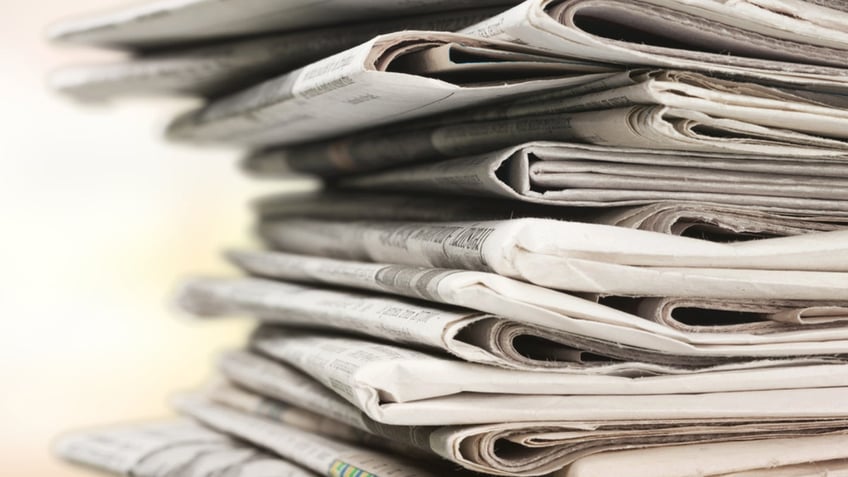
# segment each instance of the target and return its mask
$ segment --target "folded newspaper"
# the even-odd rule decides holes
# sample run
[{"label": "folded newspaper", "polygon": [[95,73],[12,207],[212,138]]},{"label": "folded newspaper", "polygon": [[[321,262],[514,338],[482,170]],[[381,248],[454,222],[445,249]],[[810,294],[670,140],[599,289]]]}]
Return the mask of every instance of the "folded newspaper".
[{"label": "folded newspaper", "polygon": [[310,0],[229,0],[225,2],[218,0],[157,0],[98,14],[91,14],[58,22],[49,29],[48,34],[55,41],[113,47],[141,49],[159,48],[181,43],[191,43],[229,37],[253,35],[261,33],[299,30],[328,25],[347,25],[357,21],[372,21],[376,19],[491,6],[514,5],[519,2],[508,0],[417,0],[413,2],[401,0],[372,0],[365,5],[359,0],[325,0],[317,4]]},{"label": "folded newspaper", "polygon": [[[774,333],[798,331],[807,325],[840,325],[846,318],[844,307],[847,302],[829,301],[808,302],[787,300],[737,300],[690,297],[680,298],[631,298],[608,296],[585,298],[562,293],[486,272],[481,272],[349,261],[265,251],[234,251],[227,254],[235,265],[252,275],[290,281],[353,288],[447,304],[502,316],[534,326],[572,331],[579,335],[585,332],[565,328],[568,318],[603,322],[611,325],[637,328],[655,334],[666,335],[667,330],[645,323],[645,319],[677,329],[690,326],[693,331]],[[670,335],[690,343],[723,343],[754,344],[757,338],[735,334],[730,336],[718,337],[698,333],[690,337]],[[733,313],[733,321],[723,322],[728,317],[714,311]],[[610,336],[608,329],[596,337]],[[827,341],[821,333],[815,341]],[[771,335],[767,340],[778,340],[779,336]],[[646,348],[646,343],[640,342],[635,346]],[[790,333],[791,339],[798,339],[799,335]],[[827,332],[836,337],[840,331]],[[603,306],[592,303],[601,299]],[[628,312],[609,309],[618,307]],[[255,294],[245,300],[257,299]],[[210,292],[218,288],[213,283]],[[626,312],[638,314],[638,319]],[[676,352],[686,354],[682,348]]]},{"label": "folded newspaper", "polygon": [[209,44],[192,45],[139,54],[120,62],[68,66],[61,68],[50,75],[50,83],[53,88],[81,99],[98,100],[131,95],[190,95],[217,96],[244,88],[355,46],[379,34],[408,29],[454,31],[497,13],[499,9],[490,7],[440,13],[291,32],[271,34],[259,37],[241,38]]},{"label": "folded newspaper", "polygon": [[[774,469],[798,464],[810,468],[827,468],[836,460],[844,457],[845,434],[838,431],[805,432],[805,428],[812,427],[800,423],[799,427],[773,432],[767,440],[756,439],[770,435],[768,431],[743,437],[733,434],[750,431],[743,425],[724,424],[725,430],[723,434],[711,437],[707,434],[693,438],[686,436],[686,432],[703,432],[696,425],[689,429],[679,429],[679,438],[674,442],[676,436],[656,438],[653,443],[643,440],[635,446],[627,446],[626,434],[640,434],[632,430],[633,422],[618,429],[613,424],[608,432],[601,423],[599,440],[603,440],[603,434],[616,437],[607,448],[591,437],[592,431],[585,430],[593,424],[562,425],[562,431],[549,436],[562,442],[572,440],[595,448],[571,451],[571,445],[563,445],[565,451],[541,452],[533,443],[524,455],[505,438],[500,441],[513,451],[505,451],[506,458],[495,455],[486,456],[481,459],[498,462],[494,466],[473,462],[478,459],[459,461],[461,465],[474,470],[483,469],[492,475],[545,475],[560,476],[583,475],[628,475],[624,467],[617,468],[609,463],[609,458],[626,462],[634,458],[632,450],[616,452],[621,448],[628,449],[651,450],[656,459],[666,455],[673,461],[685,454],[690,460],[662,475],[681,476],[694,475],[693,468],[704,467],[712,469]],[[248,412],[230,410],[222,406],[218,409],[233,419],[229,427],[237,435],[250,440],[257,440],[263,429],[275,426],[272,421],[254,417]],[[463,434],[458,428],[439,428],[433,434],[453,434],[448,436],[436,436],[436,440],[448,445],[464,445],[464,451],[472,454],[477,446],[474,438]],[[211,422],[208,409],[199,411],[190,404],[184,404],[183,410],[205,422]],[[746,454],[730,463],[719,464],[713,461],[734,453]],[[464,475],[466,473],[452,469],[436,475]],[[595,473],[594,467],[601,467],[614,473]],[[792,452],[787,456],[780,454],[786,452],[790,440],[792,444]],[[720,475],[716,473],[700,472],[696,475]],[[524,435],[518,434],[514,440],[523,439]],[[783,423],[788,427],[798,423]],[[641,437],[650,439],[647,432]],[[421,428],[413,428],[418,435]],[[686,444],[686,442],[700,442],[700,444]],[[236,420],[242,425],[236,429]],[[765,424],[763,428],[776,427]],[[491,431],[490,436],[499,434]],[[721,445],[710,446],[714,442]]]},{"label": "folded newspaper", "polygon": [[169,129],[170,137],[186,140],[236,143],[248,145],[284,144],[328,137],[367,127],[400,121],[534,92],[582,85],[613,74],[613,67],[573,60],[558,59],[541,52],[518,45],[449,33],[405,31],[379,36],[363,44],[240,92],[212,102],[199,110],[187,113],[175,121]]},{"label": "folded newspaper", "polygon": [[848,217],[848,162],[809,160],[793,160],[755,156],[733,156],[690,153],[661,153],[649,150],[624,149],[568,143],[526,143],[515,147],[488,154],[398,169],[344,180],[342,185],[365,190],[411,191],[436,194],[463,194],[509,198],[537,203],[575,207],[607,207],[645,205],[659,202],[680,201],[744,207],[771,212],[800,215],[806,212]]},{"label": "folded newspaper", "polygon": [[848,50],[848,9],[839,1],[763,0],[718,1],[638,0],[528,0],[497,16],[466,29],[467,33],[540,47],[557,53],[611,63],[668,67],[744,76],[766,82],[782,82],[798,84],[807,88],[845,90],[848,73],[844,59]]},{"label": "folded newspaper", "polygon": [[[332,177],[412,163],[485,153],[531,141],[564,141],[627,149],[634,148],[695,159],[704,156],[693,152],[709,152],[726,161],[728,153],[772,157],[771,161],[784,161],[845,162],[848,146],[844,140],[848,124],[847,96],[767,86],[749,82],[726,80],[692,72],[635,69],[581,87],[517,98],[501,104],[453,113],[388,129],[367,131],[328,141],[296,146],[261,150],[248,157],[244,166],[261,175],[277,175],[294,172],[303,172]],[[403,146],[410,143],[417,145],[413,148]]]},{"label": "folded newspaper", "polygon": [[[553,206],[540,205],[535,201],[530,205],[513,200],[491,199],[470,201],[460,195],[434,194],[394,193],[390,191],[369,191],[357,188],[323,190],[319,193],[287,193],[270,196],[255,201],[254,208],[261,220],[268,221],[295,217],[340,220],[464,221],[509,219],[521,217],[554,218],[579,221],[722,241],[795,235],[813,232],[842,230],[848,226],[848,219],[837,214],[828,215],[813,211],[797,214],[766,211],[761,207],[719,205],[703,202],[662,201],[643,206],[616,207],[605,211],[567,208],[560,204]],[[471,187],[461,181],[455,193]]]},{"label": "folded newspaper", "polygon": [[468,222],[335,221],[302,219],[270,221],[261,225],[261,233],[267,242],[281,251],[354,260],[491,272],[556,289],[612,295],[661,296],[754,299],[829,300],[844,298],[848,283],[848,231],[825,232],[731,243],[722,243],[603,225],[541,219],[521,219]]},{"label": "folded newspaper", "polygon": [[623,448],[643,448],[701,442],[752,440],[791,434],[802,436],[839,432],[845,424],[843,419],[775,420],[753,422],[742,420],[677,420],[644,422],[626,421],[607,421],[520,423],[498,423],[458,426],[395,426],[378,423],[325,387],[289,367],[246,352],[230,352],[220,361],[220,370],[241,388],[222,386],[206,394],[209,399],[245,412],[270,419],[291,422],[285,416],[290,413],[304,412],[308,409],[317,414],[311,421],[301,421],[300,426],[317,430],[319,421],[336,420],[336,425],[322,426],[315,432],[332,435],[339,428],[354,429],[419,448],[441,456],[468,469],[498,475],[545,475],[557,471],[586,456]]},{"label": "folded newspaper", "polygon": [[[841,418],[848,412],[848,403],[842,398],[848,390],[848,372],[842,364],[808,364],[777,366],[760,369],[721,369],[698,373],[637,377],[520,371],[459,361],[385,343],[315,332],[261,328],[254,337],[253,346],[258,351],[295,367],[338,393],[378,422],[401,425],[444,425],[557,420],[727,419]],[[803,409],[796,405],[798,399],[806,400]]]},{"label": "folded newspaper", "polygon": [[[628,311],[488,273],[342,261],[286,254],[241,252],[232,255],[237,264],[252,273],[286,280],[383,292],[396,297],[256,279],[199,279],[188,282],[179,297],[184,309],[199,315],[251,314],[266,322],[352,332],[421,348],[450,353],[465,360],[521,369],[559,369],[571,372],[638,374],[692,372],[694,367],[749,358],[830,356],[841,354],[848,341],[848,302],[735,301],[692,298],[674,299],[639,299],[605,298]],[[424,305],[399,296],[456,306]],[[618,364],[609,358],[641,362]],[[756,363],[737,363],[736,367],[761,366]],[[730,315],[735,321],[722,323]]]},{"label": "folded newspaper", "polygon": [[311,472],[219,433],[186,420],[175,420],[144,424],[140,424],[83,432],[63,437],[55,447],[60,456],[75,462],[115,474],[137,477],[167,477],[177,475],[188,477],[211,477],[225,475],[236,477],[316,477],[315,473]]}]

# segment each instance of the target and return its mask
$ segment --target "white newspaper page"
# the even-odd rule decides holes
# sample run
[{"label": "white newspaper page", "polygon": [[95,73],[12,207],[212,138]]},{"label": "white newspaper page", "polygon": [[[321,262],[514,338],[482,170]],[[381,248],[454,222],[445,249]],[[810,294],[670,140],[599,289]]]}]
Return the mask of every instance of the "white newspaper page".
[{"label": "white newspaper page", "polygon": [[[757,439],[766,436],[773,438],[792,435],[803,436],[836,432],[844,428],[845,420],[803,420],[751,422],[741,421],[653,421],[648,425],[631,421],[603,422],[498,423],[472,426],[428,427],[389,426],[374,421],[349,404],[341,403],[360,423],[357,427],[399,443],[406,442],[440,455],[470,470],[499,475],[544,475],[561,469],[580,457],[597,453],[634,446],[647,447],[686,443]],[[221,368],[232,382],[278,401],[271,408],[304,408],[320,413],[336,411],[320,404],[338,399],[333,392],[288,367],[248,353],[234,352],[226,355],[221,363],[225,365],[232,360],[234,365]],[[276,415],[270,417],[267,404],[249,408],[235,406],[246,412],[277,419]],[[339,423],[329,429],[325,427],[316,432],[325,432],[345,426]],[[309,393],[291,393],[305,388],[311,389]],[[213,391],[208,398],[215,400],[220,397]],[[504,449],[503,443],[511,444]]]},{"label": "white newspaper page", "polygon": [[[803,303],[769,300],[761,301],[751,300],[735,302],[726,299],[664,298],[653,299],[612,297],[602,299],[602,303],[540,287],[490,273],[338,260],[276,252],[233,252],[228,255],[236,265],[254,275],[292,281],[356,288],[459,306],[492,314],[510,321],[526,324],[537,330],[525,329],[526,335],[513,335],[516,341],[532,336],[548,338],[549,346],[531,346],[525,352],[520,345],[501,345],[501,350],[514,349],[519,355],[525,353],[566,368],[561,361],[568,356],[567,343],[574,347],[572,359],[579,358],[577,348],[600,355],[674,365],[708,363],[721,356],[776,357],[822,355],[837,352],[848,337],[843,321],[846,303],[822,302]],[[676,311],[679,307],[690,313],[692,309],[701,309],[702,321],[709,323],[713,311],[748,312],[749,328],[713,329],[685,329],[677,325]],[[597,372],[625,371],[628,367],[584,362],[583,366]],[[642,364],[644,371],[662,372],[660,367],[649,367]],[[759,332],[758,327],[768,328],[769,334]],[[471,329],[484,323],[476,322],[469,325]],[[494,338],[496,328],[488,328]]]},{"label": "white newspaper page", "polygon": [[187,397],[178,399],[177,406],[180,411],[211,427],[238,437],[251,443],[267,449],[320,475],[334,477],[348,473],[397,477],[436,476],[413,463],[392,455],[369,450],[333,440],[277,422],[255,416],[196,397]]},{"label": "white newspaper page", "polygon": [[175,420],[82,432],[61,438],[56,447],[57,453],[65,459],[115,474],[139,477],[167,477],[177,474],[187,477],[212,477],[224,474],[235,477],[316,477],[313,473],[256,449],[237,443],[226,436],[186,420]]},{"label": "white newspaper page", "polygon": [[144,3],[107,12],[70,19],[54,24],[47,33],[56,41],[128,48],[146,48],[226,37],[250,35],[266,32],[307,29],[312,27],[378,19],[487,6],[515,5],[518,1],[500,0],[461,0],[457,1],[435,0],[417,0],[413,2],[398,0],[378,0],[365,3],[360,0],[327,0],[317,3],[307,0],[288,0],[284,2],[273,0],[230,0],[223,2],[216,0],[150,0]]},{"label": "white newspaper page", "polygon": [[603,225],[536,219],[518,219],[503,221],[414,223],[410,222],[356,222],[295,219],[270,222],[262,225],[261,234],[275,248],[290,252],[355,260],[493,272],[546,287],[591,293],[646,296],[696,296],[716,298],[827,300],[843,299],[848,288],[848,243],[845,230],[733,243],[721,243]]},{"label": "white newspaper page", "polygon": [[[841,365],[807,365],[745,370],[733,370],[638,378],[516,371],[450,360],[395,346],[335,336],[265,330],[257,335],[253,344],[257,350],[295,367],[332,389],[378,422],[401,425],[443,425],[488,423],[495,414],[503,421],[647,419],[777,418],[833,418],[845,415],[845,394],[848,384],[846,367]],[[805,402],[803,409],[791,403],[799,398]]]},{"label": "white newspaper page", "polygon": [[848,12],[839,2],[765,1],[714,2],[683,2],[668,0],[612,1],[590,0],[528,0],[522,4],[464,31],[468,33],[531,45],[568,55],[615,63],[680,68],[744,76],[758,80],[793,83],[811,88],[827,88],[844,91],[847,72],[843,58],[848,49]]},{"label": "white newspaper page", "polygon": [[[351,332],[415,347],[446,352],[467,361],[518,369],[569,368],[580,362],[580,352],[570,346],[581,342],[580,338],[559,337],[555,330],[545,330],[519,324],[473,310],[422,304],[417,301],[345,291],[333,290],[253,278],[219,279],[208,278],[190,281],[181,290],[179,301],[183,309],[200,316],[216,316],[236,314],[250,314],[267,323],[327,329],[337,332]],[[535,359],[520,352],[513,336],[550,340],[553,347],[558,341],[562,349]]]},{"label": "white newspaper page", "polygon": [[150,95],[186,95],[217,96],[250,86],[365,42],[377,35],[407,29],[454,31],[491,16],[500,10],[496,8],[473,9],[316,29],[225,41],[209,45],[177,47],[135,56],[125,61],[110,63],[64,66],[50,75],[50,83],[53,88],[82,100],[102,100],[125,96]]},{"label": "white newspaper page", "polygon": [[438,113],[533,92],[581,85],[611,75],[614,68],[578,61],[560,60],[521,46],[449,33],[407,31],[383,35],[361,45],[316,62],[298,70],[213,102],[176,120],[170,127],[169,134],[176,139],[204,142],[235,143],[253,146],[294,143],[329,137],[365,128]]}]

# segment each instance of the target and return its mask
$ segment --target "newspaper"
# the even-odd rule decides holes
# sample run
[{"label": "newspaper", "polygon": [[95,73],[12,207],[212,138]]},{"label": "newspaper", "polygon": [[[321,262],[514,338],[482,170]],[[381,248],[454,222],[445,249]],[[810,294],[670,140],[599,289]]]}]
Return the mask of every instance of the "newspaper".
[{"label": "newspaper", "polygon": [[608,207],[644,205],[669,201],[683,201],[727,205],[777,213],[801,215],[806,212],[848,217],[848,162],[816,161],[796,161],[754,156],[735,156],[689,153],[659,153],[647,150],[624,149],[567,143],[526,143],[515,147],[483,155],[409,167],[343,180],[343,185],[357,189],[407,191],[438,194],[447,193],[502,197],[537,203],[575,207]]},{"label": "newspaper", "polygon": [[848,405],[843,398],[848,389],[848,370],[841,364],[806,364],[736,370],[732,369],[676,375],[629,377],[517,371],[458,361],[392,345],[339,336],[263,328],[254,337],[253,346],[256,350],[296,368],[333,390],[378,422],[396,425],[451,425],[491,423],[495,415],[499,422],[709,419],[824,419],[845,417]]},{"label": "newspaper", "polygon": [[613,74],[612,67],[578,61],[557,59],[519,45],[476,38],[450,33],[405,31],[379,36],[361,45],[321,60],[295,71],[218,100],[178,118],[169,129],[170,136],[177,139],[250,145],[285,144],[325,138],[372,126],[391,123],[534,92],[582,85]]},{"label": "newspaper", "polygon": [[500,11],[496,8],[473,9],[371,22],[292,32],[218,42],[208,45],[179,47],[137,55],[120,62],[69,66],[61,68],[50,75],[50,82],[54,89],[83,100],[100,100],[129,95],[188,95],[217,96],[250,86],[268,78],[293,70],[366,41],[379,34],[408,29],[437,30],[453,31],[488,17]]},{"label": "newspaper", "polygon": [[255,445],[269,450],[319,475],[334,477],[345,475],[368,475],[398,477],[435,476],[439,474],[424,471],[424,467],[402,458],[340,442],[278,422],[248,414],[210,401],[197,395],[178,398],[175,404],[180,411],[208,426],[238,437]]},{"label": "newspaper", "polygon": [[62,458],[112,473],[136,477],[167,477],[179,474],[185,477],[213,477],[223,475],[235,477],[315,477],[315,474],[253,448],[236,442],[223,435],[186,420],[174,420],[84,432],[64,437],[57,443],[56,450]]},{"label": "newspaper", "polygon": [[[753,422],[725,420],[719,421],[656,421],[649,424],[630,421],[594,422],[497,423],[481,425],[434,427],[387,426],[373,421],[349,404],[344,404],[362,429],[400,441],[411,442],[470,470],[499,475],[542,475],[561,469],[579,458],[599,452],[606,452],[616,449],[726,440],[749,440],[794,435],[801,436],[839,432],[844,426],[844,420],[798,420]],[[298,389],[299,383],[304,378],[282,365],[267,364],[262,367],[275,366],[279,372],[274,381],[247,366],[241,366],[233,375],[233,381],[248,389],[256,387],[267,388],[266,383],[283,390]],[[257,401],[272,399],[277,407],[309,408],[320,414],[324,412],[320,405],[316,406],[302,392],[299,398],[287,397],[292,393],[284,391],[284,397],[261,397],[248,391],[239,391]],[[271,419],[277,419],[261,406],[237,406],[239,410]],[[319,402],[334,398],[333,392],[319,386],[316,393],[307,396]],[[206,395],[213,401],[221,397],[214,391]],[[289,381],[285,375],[290,375],[295,378]],[[253,360],[268,361],[254,356]],[[507,449],[502,448],[505,443],[509,444]]]},{"label": "newspaper", "polygon": [[555,114],[446,125],[410,125],[406,128],[358,133],[331,140],[300,145],[260,149],[249,154],[241,164],[248,173],[261,177],[287,177],[297,173],[336,179],[356,173],[372,171],[416,163],[488,153],[533,141],[571,142],[618,148],[690,153],[710,153],[718,155],[762,155],[795,159],[846,160],[846,141],[825,138],[738,121],[711,117],[694,111],[642,105],[594,111]]},{"label": "newspaper", "polygon": [[329,25],[346,25],[358,21],[373,21],[377,19],[480,7],[516,5],[517,1],[503,0],[416,0],[412,2],[400,0],[380,0],[365,2],[358,0],[325,0],[318,4],[308,0],[289,0],[282,2],[270,0],[155,0],[102,13],[73,18],[53,24],[47,34],[56,41],[114,47],[141,49],[159,48],[181,43],[194,43],[213,39],[285,31],[300,30]]},{"label": "newspaper", "polygon": [[[222,370],[235,384],[266,397],[255,396],[253,401],[272,399],[276,407],[307,408],[324,415],[339,415],[339,408],[345,408],[344,419],[359,429],[400,442],[405,442],[426,449],[470,470],[499,475],[541,475],[559,470],[578,459],[599,452],[608,452],[615,449],[725,440],[772,438],[793,433],[799,436],[839,431],[844,428],[845,420],[800,420],[751,422],[726,420],[700,421],[695,420],[642,422],[626,421],[515,423],[496,423],[480,425],[434,427],[391,426],[377,423],[346,402],[337,403],[338,395],[288,367],[245,352],[231,352],[221,360]],[[238,406],[242,411],[274,419],[262,406]],[[221,399],[216,391],[207,395],[212,400]],[[334,402],[332,406],[324,406],[328,402]]]},{"label": "newspaper", "polygon": [[[363,132],[328,141],[256,151],[245,160],[245,169],[260,175],[280,175],[300,172],[329,177],[342,177],[354,173],[395,167],[399,165],[487,153],[531,141],[573,142],[628,149],[637,148],[660,154],[701,157],[703,153],[771,156],[773,161],[844,161],[848,152],[845,140],[846,96],[803,91],[714,78],[690,72],[671,71],[631,70],[576,88],[552,91],[390,128]],[[403,146],[413,142],[415,147]]]},{"label": "newspaper", "polygon": [[[458,306],[465,310],[466,328],[452,338],[485,348],[511,366],[552,367],[574,371],[581,367],[565,365],[569,357],[591,372],[676,372],[681,367],[748,357],[810,356],[842,352],[848,332],[843,325],[848,302],[798,302],[688,298],[632,299],[605,296],[600,303],[490,273],[347,261],[274,252],[230,252],[229,257],[238,266],[253,275],[298,282],[359,289]],[[199,313],[213,313],[238,309],[279,317],[278,321],[314,325],[327,324],[395,341],[410,341],[413,329],[420,335],[419,344],[427,342],[427,336],[441,336],[443,349],[452,349],[444,330],[462,321],[446,325],[435,319],[414,320],[425,307],[411,306],[408,301],[357,297],[352,294],[317,292],[324,296],[336,296],[341,298],[320,301],[324,306],[298,307],[308,295],[294,296],[288,290],[301,290],[288,284],[269,285],[260,281],[229,281],[241,288],[228,287],[226,282],[199,282],[190,285],[183,294],[184,307]],[[712,327],[707,334],[700,327],[684,328],[678,318],[680,312],[691,325],[702,323],[716,325],[731,312],[736,322],[746,319],[746,326]],[[596,355],[643,362],[636,367],[598,362]],[[502,324],[498,327],[484,326],[479,317],[485,313]],[[395,320],[407,324],[402,333],[392,332]],[[645,362],[666,363],[669,367],[646,366]],[[588,353],[595,358],[589,362],[579,359]],[[385,307],[366,307],[364,303],[380,303]],[[433,313],[447,314],[443,309],[433,308]],[[393,313],[379,313],[380,308],[389,309]],[[377,331],[372,331],[374,322],[381,324]],[[453,353],[462,357],[462,346]],[[297,319],[296,307],[305,318]],[[358,301],[362,306],[345,306]],[[760,336],[765,328],[769,336]],[[478,336],[490,336],[481,342]]]},{"label": "newspaper", "polygon": [[[258,150],[247,157],[242,165],[247,171],[262,176],[286,176],[296,172],[329,177],[345,176],[353,173],[387,168],[405,164],[488,152],[533,140],[566,140],[573,135],[564,121],[551,120],[543,121],[510,115],[509,105],[513,101],[523,104],[523,98],[533,98],[534,103],[573,97],[632,84],[632,74],[628,71],[613,74],[579,85],[540,92],[500,102],[496,105],[485,105],[466,111],[456,111],[431,118],[412,121],[395,127],[385,126],[375,130],[360,132],[334,139],[307,144]],[[505,111],[506,114],[492,118],[493,111]],[[842,154],[840,150],[830,154]]]},{"label": "newspaper", "polygon": [[260,231],[265,240],[275,248],[287,252],[353,260],[491,272],[555,289],[611,295],[655,296],[694,296],[712,298],[823,300],[843,300],[848,287],[847,230],[731,243],[720,243],[611,226],[573,222],[525,218],[512,220],[468,222],[335,221],[302,219],[280,220],[261,224]]},{"label": "newspaper", "polygon": [[[209,279],[192,280],[184,286],[179,298],[183,308],[198,315],[212,316],[243,313],[254,314],[264,322],[356,333],[414,347],[447,352],[466,361],[519,369],[570,368],[583,361],[583,352],[575,348],[585,340],[565,333],[528,326],[471,310],[425,305],[409,300],[256,279]],[[522,351],[519,345],[521,340],[535,340],[548,341],[549,352]],[[602,372],[632,372],[629,366],[612,365],[602,367]],[[608,347],[616,355],[615,345],[587,344],[586,347],[596,347],[598,354]],[[660,355],[657,360],[677,361]],[[621,354],[639,353],[635,349]]]},{"label": "newspaper", "polygon": [[[355,220],[457,221],[510,219],[521,217],[552,218],[597,223],[677,235],[683,235],[721,241],[796,235],[819,231],[832,231],[847,228],[848,218],[808,211],[803,215],[765,211],[760,208],[720,205],[703,202],[664,201],[643,206],[617,207],[604,211],[568,208],[564,206],[548,206],[493,197],[484,201],[470,201],[460,195],[397,193],[386,191],[373,192],[362,189],[327,189],[318,193],[296,194],[287,193],[262,198],[254,203],[255,211],[262,221],[296,217]],[[457,193],[461,191],[463,184],[456,184]]]},{"label": "newspaper", "polygon": [[812,2],[797,0],[753,0],[729,2],[682,2],[674,0],[529,0],[497,16],[466,29],[466,33],[531,45],[566,55],[620,64],[658,66],[736,75],[763,81],[778,81],[818,89],[845,90],[848,73],[842,60],[848,51],[848,14],[842,2]]}]

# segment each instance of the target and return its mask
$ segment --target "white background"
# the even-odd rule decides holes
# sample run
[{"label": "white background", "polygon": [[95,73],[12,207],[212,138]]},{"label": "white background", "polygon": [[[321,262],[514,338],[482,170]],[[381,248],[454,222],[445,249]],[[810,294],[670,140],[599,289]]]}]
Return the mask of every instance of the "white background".
[{"label": "white background", "polygon": [[[191,105],[191,101],[136,100],[107,105],[81,105],[52,94],[44,83],[47,72],[58,65],[93,58],[90,52],[52,46],[43,40],[45,25],[62,16],[118,4],[115,0],[3,0],[0,30],[1,91],[0,140],[0,312],[0,461],[3,476],[91,475],[83,470],[66,467],[51,457],[49,446],[56,435],[67,430],[168,415],[167,399],[174,391],[192,387],[208,377],[215,351],[242,343],[249,327],[245,322],[196,323],[179,317],[167,302],[180,278],[195,273],[231,273],[219,257],[220,248],[249,243],[247,200],[258,193],[258,186],[237,173],[237,151],[200,150],[168,144],[159,136],[168,118]],[[262,185],[279,191],[284,185]]]}]

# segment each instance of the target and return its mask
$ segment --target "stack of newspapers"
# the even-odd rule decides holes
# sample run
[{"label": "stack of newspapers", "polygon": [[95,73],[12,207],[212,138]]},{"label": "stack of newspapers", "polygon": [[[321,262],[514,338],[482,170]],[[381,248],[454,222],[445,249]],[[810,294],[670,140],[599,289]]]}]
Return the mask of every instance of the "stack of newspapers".
[{"label": "stack of newspapers", "polygon": [[322,0],[163,0],[64,22],[50,30],[54,40],[130,51],[121,62],[65,67],[50,78],[54,87],[78,98],[103,100],[130,95],[192,95],[204,98],[202,106],[175,119],[166,133],[174,141],[242,146],[248,152],[242,167],[256,177],[282,179],[305,173],[325,180],[320,192],[263,197],[254,203],[258,234],[268,249],[227,251],[239,274],[191,279],[179,290],[180,307],[199,317],[251,315],[259,325],[244,348],[222,355],[212,384],[174,399],[183,419],[85,432],[62,438],[57,451],[69,460],[132,476],[403,477],[466,475],[604,477],[608,476],[848,476],[848,3],[841,0]]}]

